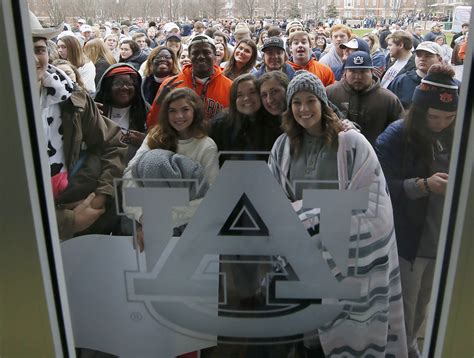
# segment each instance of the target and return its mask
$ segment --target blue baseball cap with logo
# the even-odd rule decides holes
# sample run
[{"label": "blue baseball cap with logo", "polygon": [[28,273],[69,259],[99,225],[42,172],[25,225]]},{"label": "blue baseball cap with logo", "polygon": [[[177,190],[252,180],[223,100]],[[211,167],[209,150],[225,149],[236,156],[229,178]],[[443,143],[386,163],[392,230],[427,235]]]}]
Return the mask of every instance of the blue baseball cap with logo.
[{"label": "blue baseball cap with logo", "polygon": [[351,53],[346,60],[344,68],[347,69],[373,69],[374,67],[371,58],[369,54],[363,51],[358,51]]}]

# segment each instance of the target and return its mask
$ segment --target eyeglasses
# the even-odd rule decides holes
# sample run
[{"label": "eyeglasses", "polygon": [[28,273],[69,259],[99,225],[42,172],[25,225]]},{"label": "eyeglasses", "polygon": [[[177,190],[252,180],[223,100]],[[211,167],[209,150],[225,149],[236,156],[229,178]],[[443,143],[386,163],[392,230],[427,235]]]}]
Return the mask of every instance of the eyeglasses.
[{"label": "eyeglasses", "polygon": [[125,86],[125,87],[129,88],[133,88],[135,87],[134,83],[122,81],[114,81],[111,87],[114,88],[121,88]]},{"label": "eyeglasses", "polygon": [[160,55],[162,56],[158,56],[154,58],[153,62],[156,62],[162,60],[170,60],[173,58],[169,55]]}]

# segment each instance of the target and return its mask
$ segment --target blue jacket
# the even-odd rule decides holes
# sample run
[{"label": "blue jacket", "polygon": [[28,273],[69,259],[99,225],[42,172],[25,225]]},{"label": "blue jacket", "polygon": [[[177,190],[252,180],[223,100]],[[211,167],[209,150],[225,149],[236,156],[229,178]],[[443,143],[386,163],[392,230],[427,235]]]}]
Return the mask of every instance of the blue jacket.
[{"label": "blue jacket", "polygon": [[[295,74],[295,70],[287,63],[285,63],[283,67],[283,73],[284,73],[289,77],[287,78],[291,81]],[[261,63],[263,64],[258,68],[258,70],[252,72],[252,73],[257,79],[267,72],[265,64]]]},{"label": "blue jacket", "polygon": [[388,89],[396,95],[400,100],[405,110],[407,110],[411,106],[413,94],[415,89],[421,82],[421,77],[417,76],[416,70],[411,70],[397,77],[389,84]]},{"label": "blue jacket", "polygon": [[375,149],[385,175],[389,188],[390,194],[392,201],[396,236],[399,255],[407,260],[412,262],[416,256],[420,239],[423,231],[428,203],[428,196],[417,199],[410,199],[406,194],[404,188],[404,180],[411,178],[425,178],[431,175],[429,168],[426,168],[419,159],[419,154],[411,144],[406,141],[405,125],[403,120],[398,120],[390,125],[376,140]]}]

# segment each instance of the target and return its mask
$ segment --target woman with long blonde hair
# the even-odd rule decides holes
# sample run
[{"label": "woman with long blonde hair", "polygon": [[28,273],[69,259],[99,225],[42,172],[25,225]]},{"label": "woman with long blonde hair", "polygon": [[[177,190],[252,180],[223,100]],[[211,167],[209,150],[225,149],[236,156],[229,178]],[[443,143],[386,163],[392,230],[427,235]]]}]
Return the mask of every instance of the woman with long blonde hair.
[{"label": "woman with long blonde hair", "polygon": [[112,53],[102,40],[97,38],[87,42],[84,47],[84,52],[86,55],[94,64],[96,68],[95,84],[97,86],[103,74],[107,69],[107,68],[116,63],[116,61]]}]

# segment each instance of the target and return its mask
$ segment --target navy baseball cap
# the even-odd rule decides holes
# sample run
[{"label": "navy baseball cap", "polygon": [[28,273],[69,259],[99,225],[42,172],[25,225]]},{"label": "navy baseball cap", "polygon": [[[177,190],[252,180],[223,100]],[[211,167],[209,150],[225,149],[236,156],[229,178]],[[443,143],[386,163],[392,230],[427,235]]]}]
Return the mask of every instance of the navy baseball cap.
[{"label": "navy baseball cap", "polygon": [[351,53],[346,60],[344,68],[347,69],[373,69],[374,67],[371,58],[369,54],[363,51],[358,51]]}]

